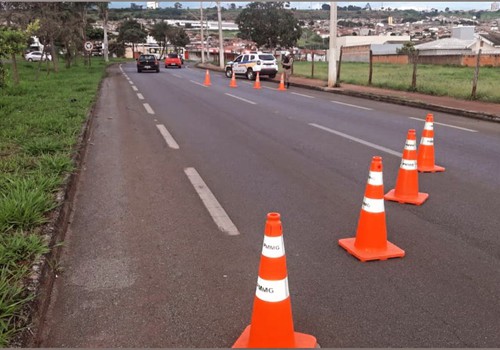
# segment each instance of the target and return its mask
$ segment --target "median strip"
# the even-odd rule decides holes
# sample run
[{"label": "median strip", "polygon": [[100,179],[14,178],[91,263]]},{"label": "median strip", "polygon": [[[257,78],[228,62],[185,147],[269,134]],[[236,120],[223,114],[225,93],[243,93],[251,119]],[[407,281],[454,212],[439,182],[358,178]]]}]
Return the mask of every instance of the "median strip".
[{"label": "median strip", "polygon": [[378,145],[372,143],[349,135],[329,128],[313,123],[309,123],[309,125],[320,129],[334,134],[348,139],[359,143],[372,148],[382,151],[395,156],[400,157],[402,156],[402,153],[398,152],[395,151],[382,146]]},{"label": "median strip", "polygon": [[220,230],[232,236],[239,235],[239,231],[233,223],[224,209],[210,190],[195,168],[185,168],[184,171],[214,221]]}]

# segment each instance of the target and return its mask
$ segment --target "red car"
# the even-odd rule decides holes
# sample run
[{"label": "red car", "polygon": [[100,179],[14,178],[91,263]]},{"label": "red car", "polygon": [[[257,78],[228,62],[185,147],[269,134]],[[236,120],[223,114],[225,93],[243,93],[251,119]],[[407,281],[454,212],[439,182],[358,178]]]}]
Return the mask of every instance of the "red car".
[{"label": "red car", "polygon": [[181,59],[178,54],[174,53],[169,53],[165,59],[165,68],[176,66],[179,68],[183,67],[182,66],[182,62]]}]

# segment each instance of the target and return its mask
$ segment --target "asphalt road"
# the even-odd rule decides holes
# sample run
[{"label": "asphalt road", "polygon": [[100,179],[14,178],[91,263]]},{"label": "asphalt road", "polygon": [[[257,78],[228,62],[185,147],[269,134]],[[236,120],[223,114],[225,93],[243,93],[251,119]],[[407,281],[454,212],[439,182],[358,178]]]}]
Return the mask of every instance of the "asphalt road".
[{"label": "asphalt road", "polygon": [[[500,343],[500,198],[500,124],[435,113],[436,164],[446,167],[446,173],[419,174],[420,191],[430,193],[429,200],[421,206],[385,202],[389,240],[406,251],[405,258],[361,263],[337,245],[339,238],[354,237],[372,156],[383,156],[385,192],[394,188],[407,131],[416,128],[419,142],[427,111],[297,88],[282,93],[275,84],[263,81],[261,90],[252,89],[252,82],[238,78],[238,88],[229,89],[229,78],[211,72],[212,87],[203,86],[205,72],[197,69],[161,69],[161,73],[137,73],[133,64],[112,68],[102,87],[61,265],[65,269],[56,283],[40,346],[51,347],[230,347],[250,322],[266,214],[274,210],[282,214],[290,291],[296,331],[314,335],[322,347],[498,347]],[[209,211],[197,192],[208,188],[212,195],[201,196],[211,202]]]}]

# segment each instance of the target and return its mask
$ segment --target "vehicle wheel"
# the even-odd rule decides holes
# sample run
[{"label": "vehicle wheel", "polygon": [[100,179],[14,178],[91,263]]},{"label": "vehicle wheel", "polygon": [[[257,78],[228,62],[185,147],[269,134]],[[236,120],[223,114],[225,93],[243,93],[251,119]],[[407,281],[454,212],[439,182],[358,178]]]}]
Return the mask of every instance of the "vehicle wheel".
[{"label": "vehicle wheel", "polygon": [[165,66],[166,70],[168,68],[166,64]]},{"label": "vehicle wheel", "polygon": [[137,72],[140,73],[143,71],[139,69],[138,70],[137,68]]},{"label": "vehicle wheel", "polygon": [[29,62],[33,62],[33,59],[31,58],[28,59]]},{"label": "vehicle wheel", "polygon": [[159,67],[156,71],[156,73],[159,73],[160,71]]},{"label": "vehicle wheel", "polygon": [[247,79],[249,80],[253,80],[257,77],[256,76],[253,70],[251,69],[249,69],[246,74]]},{"label": "vehicle wheel", "polygon": [[276,76],[276,74],[273,74],[269,75],[269,78],[274,79]]},{"label": "vehicle wheel", "polygon": [[183,66],[178,66],[179,69],[183,68],[181,67]]},{"label": "vehicle wheel", "polygon": [[226,77],[228,78],[232,78],[232,70],[230,69],[226,69],[225,74]]}]

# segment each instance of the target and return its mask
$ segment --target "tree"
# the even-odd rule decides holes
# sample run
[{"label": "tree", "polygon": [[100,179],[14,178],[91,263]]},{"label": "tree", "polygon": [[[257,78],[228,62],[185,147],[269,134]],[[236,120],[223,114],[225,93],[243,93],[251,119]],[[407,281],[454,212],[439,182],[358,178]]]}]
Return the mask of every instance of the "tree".
[{"label": "tree", "polygon": [[259,47],[276,48],[278,45],[282,47],[294,47],[303,32],[297,20],[290,11],[285,10],[283,2],[253,2],[240,12],[235,21],[239,28],[239,36],[240,38],[254,41]]},{"label": "tree", "polygon": [[174,4],[174,8],[177,9],[181,9],[182,8],[182,4],[179,2],[177,2]]},{"label": "tree", "polygon": [[405,42],[402,47],[402,48],[397,49],[397,53],[400,54],[408,55],[411,58],[415,55],[416,51],[415,47],[413,42]]},{"label": "tree", "polygon": [[179,47],[184,47],[190,43],[190,41],[189,37],[184,29],[177,27],[171,27],[168,33],[168,37],[171,44],[175,47],[177,52]]},{"label": "tree", "polygon": [[125,43],[132,43],[132,52],[135,57],[135,44],[142,43],[146,41],[147,33],[143,30],[141,26],[137,21],[133,20],[130,20],[123,22],[119,29],[118,41]]},{"label": "tree", "polygon": [[104,38],[104,30],[100,28],[95,28],[90,25],[88,25],[86,29],[86,36],[87,40],[98,41],[102,41]]},{"label": "tree", "polygon": [[160,46],[161,50],[161,54],[160,54],[162,57],[165,52],[166,45],[168,41],[168,35],[171,28],[171,26],[166,22],[157,22],[150,31],[150,35],[157,41]]},{"label": "tree", "polygon": [[[26,31],[18,30],[17,29],[3,28],[0,31],[0,59],[6,57],[10,56],[12,61],[12,65],[14,84],[17,85],[19,84],[19,75],[17,67],[17,63],[16,54],[22,54],[26,48],[28,41],[29,37],[36,28],[37,30],[38,22],[36,22],[30,25],[29,25]],[[0,70],[1,70],[0,85],[3,85],[4,75],[3,64]]]},{"label": "tree", "polygon": [[[6,28],[2,28],[0,31],[0,59],[5,57],[12,58],[12,67],[14,82],[15,86],[19,84],[19,74],[17,69],[16,54],[22,53],[26,46],[28,38],[25,33],[19,30]],[[0,78],[0,86],[4,84],[4,75],[3,63],[1,70],[3,74]]]},{"label": "tree", "polygon": [[321,6],[322,10],[326,11],[330,11],[330,5],[328,4],[324,4]]},{"label": "tree", "polygon": [[230,5],[230,9],[233,10],[237,9],[236,8],[236,4],[235,3],[231,3]]}]

